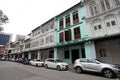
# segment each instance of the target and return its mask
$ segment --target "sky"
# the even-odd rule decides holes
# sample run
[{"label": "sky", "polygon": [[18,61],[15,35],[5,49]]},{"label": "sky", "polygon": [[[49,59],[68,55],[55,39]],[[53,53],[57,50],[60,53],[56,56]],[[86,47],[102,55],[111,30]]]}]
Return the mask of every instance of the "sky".
[{"label": "sky", "polygon": [[76,4],[80,2],[80,0],[0,0],[0,10],[1,10],[7,15],[9,19],[9,23],[6,24],[1,27],[4,27],[4,32],[7,33],[13,34],[13,38],[12,41],[14,41],[16,35],[26,35],[30,33],[31,33],[31,31],[40,25],[57,15],[68,9]]}]

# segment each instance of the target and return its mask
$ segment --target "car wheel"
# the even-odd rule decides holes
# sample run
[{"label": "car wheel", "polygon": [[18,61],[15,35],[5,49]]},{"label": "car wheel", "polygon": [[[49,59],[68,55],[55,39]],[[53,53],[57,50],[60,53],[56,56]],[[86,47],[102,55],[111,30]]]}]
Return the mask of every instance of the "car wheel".
[{"label": "car wheel", "polygon": [[109,69],[105,69],[104,68],[103,73],[106,78],[111,78],[115,76],[113,71]]},{"label": "car wheel", "polygon": [[57,69],[59,72],[61,70],[60,66],[57,66],[56,70]]},{"label": "car wheel", "polygon": [[80,74],[82,72],[82,68],[80,67],[76,67],[75,70],[76,73]]},{"label": "car wheel", "polygon": [[36,64],[36,67],[38,67],[38,64]]},{"label": "car wheel", "polygon": [[48,65],[46,63],[45,66],[46,70],[48,67]]}]

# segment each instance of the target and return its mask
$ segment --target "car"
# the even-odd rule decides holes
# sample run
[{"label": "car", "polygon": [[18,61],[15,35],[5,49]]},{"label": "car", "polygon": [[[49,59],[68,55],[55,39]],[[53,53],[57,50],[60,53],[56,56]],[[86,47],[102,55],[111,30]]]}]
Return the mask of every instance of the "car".
[{"label": "car", "polygon": [[4,61],[5,61],[5,57],[2,57],[1,60]]},{"label": "car", "polygon": [[44,62],[40,59],[32,59],[34,60],[30,60],[30,64],[35,66],[40,67],[44,66]]},{"label": "car", "polygon": [[24,58],[22,63],[26,65],[28,65],[30,60],[26,58]]},{"label": "car", "polygon": [[23,63],[23,58],[18,58],[18,62],[20,63]]},{"label": "car", "polygon": [[49,58],[47,59],[46,59],[44,64],[45,68],[51,68],[59,70],[57,71],[63,70],[67,70],[68,68],[68,64],[59,59]]},{"label": "car", "polygon": [[84,71],[90,71],[95,72],[102,73],[105,77],[110,78],[114,77],[118,74],[120,74],[120,67],[115,65],[104,63],[101,62],[96,60],[97,59],[93,59],[81,58],[82,59],[78,59],[74,61],[73,67],[76,73],[80,73]]}]

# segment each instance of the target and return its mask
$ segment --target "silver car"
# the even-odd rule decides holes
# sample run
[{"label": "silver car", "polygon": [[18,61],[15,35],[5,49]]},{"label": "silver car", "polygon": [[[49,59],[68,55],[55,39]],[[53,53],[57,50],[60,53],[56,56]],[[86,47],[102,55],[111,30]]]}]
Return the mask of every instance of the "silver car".
[{"label": "silver car", "polygon": [[81,59],[77,59],[74,63],[74,68],[76,72],[76,73],[80,73],[84,71],[89,71],[102,73],[105,77],[110,78],[114,77],[118,74],[120,74],[120,70],[119,66],[117,66],[110,64],[100,62],[94,59],[90,59],[82,58]]}]

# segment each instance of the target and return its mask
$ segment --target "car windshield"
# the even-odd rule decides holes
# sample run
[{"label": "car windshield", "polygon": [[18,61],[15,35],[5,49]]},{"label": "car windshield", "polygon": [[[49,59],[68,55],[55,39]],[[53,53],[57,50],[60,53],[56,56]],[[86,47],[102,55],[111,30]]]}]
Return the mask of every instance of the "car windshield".
[{"label": "car windshield", "polygon": [[56,62],[64,62],[61,60],[56,60]]}]

